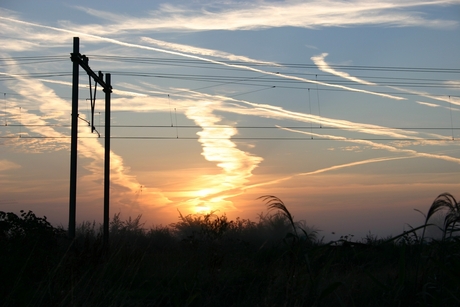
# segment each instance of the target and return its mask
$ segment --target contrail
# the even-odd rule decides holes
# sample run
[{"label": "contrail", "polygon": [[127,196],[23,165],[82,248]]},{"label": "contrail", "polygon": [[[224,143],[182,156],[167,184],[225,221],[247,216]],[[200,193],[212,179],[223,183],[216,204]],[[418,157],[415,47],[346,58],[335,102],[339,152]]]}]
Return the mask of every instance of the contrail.
[{"label": "contrail", "polygon": [[37,24],[5,17],[0,17],[0,19],[36,27],[68,33],[76,35],[89,37],[100,40],[123,46],[142,49],[175,55],[199,60],[220,65],[248,70],[268,75],[275,76],[298,81],[332,87],[357,92],[379,96],[397,100],[405,100],[405,98],[391,95],[347,87],[346,86],[331,84],[319,81],[287,75],[276,72],[270,72],[247,66],[227,63],[193,55],[152,47],[136,44],[124,42],[118,40],[71,30],[70,30]]},{"label": "contrail", "polygon": [[352,76],[345,72],[338,71],[330,67],[330,65],[326,63],[324,59],[329,54],[327,53],[323,53],[320,55],[311,57],[311,59],[318,67],[321,71],[327,72],[332,74],[352,81],[355,82],[366,85],[371,85],[375,86],[378,84],[371,82],[368,81]]},{"label": "contrail", "polygon": [[329,135],[319,134],[287,128],[285,128],[278,126],[279,128],[287,131],[316,136],[318,137],[327,138],[333,140],[338,140],[368,145],[372,146],[379,149],[386,150],[392,152],[405,153],[415,157],[421,157],[439,159],[460,164],[460,159],[448,156],[433,154],[418,152],[414,150],[406,149],[401,149],[388,145],[378,143],[366,140],[354,140],[356,139],[351,140],[344,137]]},{"label": "contrail", "polygon": [[324,168],[309,172],[300,173],[289,176],[283,178],[265,182],[255,184],[244,187],[243,190],[251,189],[254,188],[267,185],[277,184],[277,183],[289,180],[295,177],[302,176],[313,175],[326,172],[344,168],[351,167],[359,165],[395,160],[414,158],[414,156],[408,156],[404,157],[390,157],[376,158],[370,159],[354,162],[344,164],[336,165]]}]

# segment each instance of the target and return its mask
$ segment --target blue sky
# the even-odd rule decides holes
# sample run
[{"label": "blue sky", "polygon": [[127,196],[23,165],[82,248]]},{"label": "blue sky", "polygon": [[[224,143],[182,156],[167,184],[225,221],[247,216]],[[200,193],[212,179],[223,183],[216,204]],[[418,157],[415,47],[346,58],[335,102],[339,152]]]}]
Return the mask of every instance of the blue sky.
[{"label": "blue sky", "polygon": [[[146,225],[175,223],[179,211],[185,214],[215,210],[228,216],[255,219],[266,207],[257,197],[271,193],[283,199],[296,219],[322,230],[320,234],[332,239],[336,236],[352,234],[359,238],[369,231],[381,236],[398,233],[421,222],[423,217],[412,209],[426,210],[437,195],[444,192],[455,194],[459,190],[460,152],[460,62],[459,57],[460,1],[356,1],[175,1],[171,2],[117,1],[110,2],[4,1],[0,6],[0,90],[1,96],[0,157],[0,211],[31,210],[57,224],[67,225],[70,159],[71,60],[73,36],[81,37],[81,53],[89,56],[92,70],[112,73],[112,135],[111,212],[127,217],[142,214]],[[79,220],[102,220],[103,189],[104,117],[103,92],[98,88],[95,122],[102,139],[80,120],[77,216]],[[80,70],[79,113],[84,120],[89,118],[88,76]]]}]

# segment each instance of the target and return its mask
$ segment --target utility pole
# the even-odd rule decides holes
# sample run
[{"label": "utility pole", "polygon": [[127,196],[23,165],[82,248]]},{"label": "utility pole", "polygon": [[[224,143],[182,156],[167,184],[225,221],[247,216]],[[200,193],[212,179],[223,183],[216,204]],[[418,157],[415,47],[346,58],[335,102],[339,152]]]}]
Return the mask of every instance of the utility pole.
[{"label": "utility pole", "polygon": [[[102,71],[98,75],[88,66],[89,58],[79,53],[79,37],[73,37],[73,52],[70,57],[73,63],[72,104],[71,146],[70,192],[69,203],[69,225],[68,234],[71,239],[75,239],[76,213],[76,196],[77,174],[77,153],[78,131],[78,96],[79,68],[82,67],[93,80],[102,86],[105,93],[105,106],[106,110],[105,121],[105,147],[104,186],[104,209],[103,232],[104,246],[108,247],[109,229],[109,205],[110,183],[110,118],[111,116],[110,101],[112,89],[111,84],[111,75],[106,73],[106,81],[104,83]],[[91,128],[93,132],[93,123],[91,123]],[[95,111],[92,107],[92,113]],[[91,118],[94,118],[93,113]]]},{"label": "utility pole", "polygon": [[104,227],[103,232],[103,243],[105,247],[108,247],[109,235],[109,219],[110,179],[110,149],[111,109],[111,74],[107,73],[105,77],[106,81],[106,87],[104,87],[105,97],[105,142],[104,175],[104,210],[103,223]]},{"label": "utility pole", "polygon": [[72,92],[72,103],[71,126],[71,149],[70,172],[70,184],[69,207],[69,223],[68,234],[71,239],[75,239],[76,207],[76,197],[77,175],[77,148],[78,126],[78,105],[79,83],[79,62],[73,59],[79,57],[79,37],[73,37],[73,53],[70,55],[73,63]]}]

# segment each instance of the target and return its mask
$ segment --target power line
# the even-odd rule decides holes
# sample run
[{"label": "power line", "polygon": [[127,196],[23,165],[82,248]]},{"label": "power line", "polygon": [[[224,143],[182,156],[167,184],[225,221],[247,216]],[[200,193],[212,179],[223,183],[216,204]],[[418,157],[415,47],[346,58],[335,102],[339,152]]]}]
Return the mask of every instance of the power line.
[{"label": "power line", "polygon": [[48,73],[36,73],[18,74],[4,75],[0,75],[0,81],[14,80],[18,78],[30,79],[41,78],[65,77],[67,77],[73,75],[69,72],[50,72]]},{"label": "power line", "polygon": [[[188,125],[120,125],[112,124],[111,127],[114,128],[176,128],[185,129],[279,129],[283,128],[290,129],[306,129],[329,130],[344,130],[349,131],[349,129],[341,127],[321,126],[282,126],[281,128],[276,126],[210,126]],[[449,130],[453,129],[456,130],[460,130],[460,127],[452,127],[447,127],[368,127],[362,128],[368,130]],[[5,126],[12,127],[58,127],[67,128],[71,126],[70,124],[9,124],[7,125],[0,125],[0,128]]]},{"label": "power line", "polygon": [[[112,71],[112,75],[137,77],[144,78],[154,78],[180,80],[211,83],[216,83],[216,85],[205,86],[199,89],[211,88],[212,87],[232,84],[236,84],[245,86],[268,87],[276,87],[282,89],[298,89],[305,90],[305,86],[289,86],[289,84],[305,84],[306,81],[281,79],[269,76],[247,77],[200,74],[185,74],[151,73]],[[352,85],[356,87],[370,86],[375,87],[382,87],[395,86],[403,88],[429,88],[450,89],[454,90],[459,87],[448,82],[452,80],[425,79],[399,78],[373,77],[376,83],[375,85],[363,84],[357,83],[350,80],[330,79],[321,79],[321,82],[328,83],[332,85]],[[18,77],[25,78],[42,78],[67,77],[71,75],[69,72],[48,72],[46,73],[34,73],[26,74],[6,75],[0,76],[0,81],[14,80]],[[387,91],[374,91],[375,93],[384,94],[413,95],[420,95],[415,93],[410,93]],[[318,88],[316,85],[315,91],[334,91],[347,92],[348,90],[342,89]],[[435,96],[445,96],[460,97],[459,95],[447,94],[442,95],[436,94],[432,94]],[[152,97],[158,95],[148,95]],[[385,81],[377,81],[380,79]]]},{"label": "power line", "polygon": [[[239,137],[233,137],[229,138],[219,137],[188,137],[166,136],[111,136],[110,139],[129,140],[201,140],[232,140],[236,141],[243,140],[257,140],[280,141],[310,141],[314,140],[319,141],[388,141],[414,141],[412,142],[425,141],[450,142],[460,142],[460,139],[453,139],[448,136],[444,138],[350,138],[336,139],[316,137]],[[70,139],[72,136],[62,136],[58,137],[42,136],[0,136],[0,139]],[[100,137],[79,136],[79,139],[91,139],[98,138]],[[104,136],[100,136],[101,140],[105,138]]]},{"label": "power line", "polygon": [[[108,60],[120,62],[124,62],[144,64],[173,64],[177,63],[181,64],[197,64],[209,66],[220,66],[220,64],[197,59],[170,58],[148,57],[109,56],[103,55],[87,55],[96,60]],[[431,73],[435,72],[442,73],[460,73],[460,68],[423,67],[388,66],[354,65],[341,65],[329,64],[329,67],[346,70],[372,70],[376,71],[403,72],[420,72]],[[231,65],[238,65],[252,67],[258,67],[262,66],[283,68],[284,67],[289,68],[318,69],[317,64],[299,63],[280,63],[256,62],[235,61],[225,60],[219,60],[219,62]],[[64,61],[68,60],[68,55],[53,55],[51,56],[36,56],[0,57],[0,60],[4,62],[22,62],[22,64],[34,61]],[[230,69],[232,67],[226,67],[226,69]]]},{"label": "power line", "polygon": [[[454,73],[460,73],[460,68],[450,68],[428,67],[414,67],[392,66],[381,66],[359,65],[336,65],[330,64],[329,67],[350,70],[366,70],[385,71],[416,72],[431,72]],[[175,63],[187,63],[191,64],[195,63],[204,64],[211,66],[220,64],[197,59],[162,58],[148,57],[135,57],[90,55],[90,56],[96,59],[115,60],[117,61],[146,64],[155,64],[164,63],[168,64]],[[314,64],[298,63],[275,63],[271,64],[266,62],[251,62],[237,61],[219,60],[219,62],[232,65],[239,65],[253,67],[261,66],[274,67],[303,68],[313,68],[318,69],[318,66]]]},{"label": "power line", "polygon": [[[193,81],[216,82],[238,82],[239,85],[243,81],[248,81],[262,83],[276,83],[299,84],[304,84],[306,81],[297,80],[281,79],[274,76],[261,76],[253,77],[231,76],[203,74],[155,73],[134,72],[126,71],[111,71],[112,75],[137,77],[154,78],[173,79]],[[369,86],[377,86],[381,85],[385,86],[418,87],[428,87],[451,88],[459,87],[448,83],[453,80],[442,79],[406,78],[396,77],[358,76],[364,78],[376,80],[374,85],[362,84],[349,80],[344,80],[336,78],[330,78],[334,76],[328,75],[329,79],[321,79],[321,82],[344,85]],[[62,77],[67,77],[72,74],[69,72],[42,72],[40,73],[28,73],[5,75],[0,75],[0,80],[11,80],[17,77],[26,78],[39,78]],[[252,83],[242,83],[245,85],[261,85]],[[291,74],[288,75],[312,75],[310,74]]]},{"label": "power line", "polygon": [[[208,75],[200,74],[184,74],[162,73],[148,73],[134,72],[111,71],[112,75],[151,78],[172,79],[192,81],[200,81],[217,83],[224,82],[238,82],[238,84],[259,86],[262,84],[246,83],[242,83],[243,79],[239,76]],[[388,86],[411,87],[421,87],[452,88],[456,86],[446,83],[451,80],[445,80],[433,81],[433,79],[427,79],[397,78],[390,78],[391,81],[375,81],[377,84],[361,84],[350,80],[332,79],[321,79],[321,82],[337,85],[373,86]],[[266,86],[265,83],[276,83],[299,84],[305,84],[305,81],[297,80],[282,79],[274,77],[269,76],[255,80],[257,77],[252,79],[251,82],[263,83],[262,86]],[[378,79],[387,80],[388,78],[384,77],[373,77],[373,79]]]}]

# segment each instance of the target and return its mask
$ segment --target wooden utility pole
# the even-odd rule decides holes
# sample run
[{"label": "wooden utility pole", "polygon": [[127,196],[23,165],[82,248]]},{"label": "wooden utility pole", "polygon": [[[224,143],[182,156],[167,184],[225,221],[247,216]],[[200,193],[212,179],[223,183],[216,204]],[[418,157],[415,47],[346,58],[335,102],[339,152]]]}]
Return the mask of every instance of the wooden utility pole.
[{"label": "wooden utility pole", "polygon": [[[70,57],[73,63],[72,104],[71,146],[71,159],[70,182],[69,213],[69,225],[68,234],[71,239],[75,239],[76,213],[77,160],[78,123],[78,104],[79,68],[82,67],[93,80],[102,86],[105,93],[105,107],[106,111],[105,120],[105,146],[104,185],[104,208],[103,233],[104,245],[108,247],[109,229],[109,207],[110,185],[110,120],[111,116],[110,101],[112,89],[111,84],[111,75],[106,73],[106,81],[104,83],[102,71],[98,75],[88,66],[89,58],[79,53],[79,37],[73,37],[73,52]],[[93,122],[90,129],[94,130]],[[92,108],[92,113],[94,112],[94,108]],[[93,113],[91,118],[94,118]]]}]

